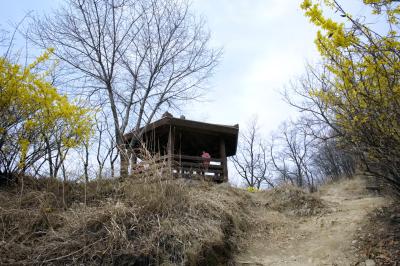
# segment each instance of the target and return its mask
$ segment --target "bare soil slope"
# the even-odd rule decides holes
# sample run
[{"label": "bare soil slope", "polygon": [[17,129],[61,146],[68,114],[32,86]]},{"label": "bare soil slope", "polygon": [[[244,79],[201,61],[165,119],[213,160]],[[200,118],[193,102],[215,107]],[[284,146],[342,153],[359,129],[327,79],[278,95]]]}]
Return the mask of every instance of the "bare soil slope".
[{"label": "bare soil slope", "polygon": [[[259,208],[254,208],[254,214],[257,218],[256,228],[248,233],[248,238],[241,243],[241,251],[236,257],[236,264],[241,265],[355,265],[359,261],[355,246],[357,242],[356,237],[360,229],[367,221],[367,215],[378,208],[384,206],[388,203],[385,198],[369,194],[365,189],[365,185],[359,177],[352,180],[347,180],[337,184],[327,185],[320,190],[319,195],[308,201],[313,203],[311,207],[318,206],[318,211],[307,206],[307,200],[303,200],[303,204],[295,204],[291,210],[288,205],[282,204],[287,209],[271,208],[276,202],[271,204],[269,194],[275,192],[257,193],[253,195],[254,199],[258,204]],[[301,201],[301,196],[299,201],[292,197],[291,202]],[[314,203],[319,199],[319,204]],[[280,198],[281,202],[285,200]]]}]

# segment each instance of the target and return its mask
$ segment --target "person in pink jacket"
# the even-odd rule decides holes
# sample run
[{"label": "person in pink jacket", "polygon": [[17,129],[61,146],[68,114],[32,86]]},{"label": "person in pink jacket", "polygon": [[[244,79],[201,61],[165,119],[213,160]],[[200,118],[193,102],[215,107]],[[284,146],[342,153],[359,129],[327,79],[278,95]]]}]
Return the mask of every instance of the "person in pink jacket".
[{"label": "person in pink jacket", "polygon": [[207,171],[210,164],[211,158],[210,154],[208,152],[204,151],[203,151],[201,156],[203,159],[203,166],[205,170],[206,171]]}]

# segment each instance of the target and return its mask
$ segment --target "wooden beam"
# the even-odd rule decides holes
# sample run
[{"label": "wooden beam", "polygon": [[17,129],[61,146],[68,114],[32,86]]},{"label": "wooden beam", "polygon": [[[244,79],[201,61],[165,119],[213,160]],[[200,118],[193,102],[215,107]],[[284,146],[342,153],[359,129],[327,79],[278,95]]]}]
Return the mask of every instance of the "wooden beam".
[{"label": "wooden beam", "polygon": [[228,171],[227,160],[226,151],[225,142],[224,138],[220,138],[220,157],[222,161],[223,173],[223,178],[224,182],[227,182],[228,180]]},{"label": "wooden beam", "polygon": [[169,170],[172,170],[172,165],[174,154],[174,145],[175,133],[172,126],[169,127],[168,141],[167,146],[168,164]]}]

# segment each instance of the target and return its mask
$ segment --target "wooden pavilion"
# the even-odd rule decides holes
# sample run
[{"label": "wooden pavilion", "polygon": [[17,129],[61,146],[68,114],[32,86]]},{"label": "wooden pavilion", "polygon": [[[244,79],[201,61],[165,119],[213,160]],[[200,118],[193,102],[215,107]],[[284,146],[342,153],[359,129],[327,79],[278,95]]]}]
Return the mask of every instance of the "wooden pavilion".
[{"label": "wooden pavilion", "polygon": [[[226,182],[228,179],[227,157],[235,155],[237,147],[239,126],[235,125],[231,126],[206,123],[197,121],[187,120],[183,117],[179,118],[175,118],[170,115],[165,115],[160,119],[140,129],[136,132],[132,132],[125,135],[125,139],[126,145],[136,158],[141,158],[141,152],[144,149],[159,161],[162,161],[164,166],[175,175],[186,177],[190,177],[194,175],[201,175],[218,182]],[[204,151],[212,157],[208,160],[201,156]],[[133,169],[136,169],[134,164]]]}]

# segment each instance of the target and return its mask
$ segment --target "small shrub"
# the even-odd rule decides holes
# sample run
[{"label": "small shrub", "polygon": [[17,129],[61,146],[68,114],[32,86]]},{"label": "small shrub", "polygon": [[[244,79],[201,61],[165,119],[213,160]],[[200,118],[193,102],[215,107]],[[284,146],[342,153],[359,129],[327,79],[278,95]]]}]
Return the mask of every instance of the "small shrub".
[{"label": "small shrub", "polygon": [[259,191],[260,190],[254,187],[249,186],[249,188],[248,186],[246,190],[251,193],[254,193]]}]

